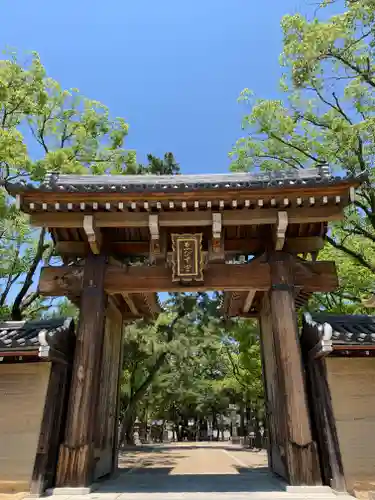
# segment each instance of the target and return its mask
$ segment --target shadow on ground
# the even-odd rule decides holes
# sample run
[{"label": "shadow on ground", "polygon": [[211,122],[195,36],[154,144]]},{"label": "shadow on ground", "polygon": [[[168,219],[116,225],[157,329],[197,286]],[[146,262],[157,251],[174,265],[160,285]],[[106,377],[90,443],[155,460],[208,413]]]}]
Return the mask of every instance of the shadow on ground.
[{"label": "shadow on ground", "polygon": [[140,469],[147,471],[153,468],[165,469],[172,470],[178,463],[178,462],[187,457],[181,454],[177,455],[171,453],[166,450],[158,450],[157,454],[150,455],[150,450],[138,450],[135,452],[129,452],[124,455],[120,455],[118,463],[119,467],[118,474],[126,474],[132,470],[135,465],[141,463]]},{"label": "shadow on ground", "polygon": [[270,492],[280,492],[285,491],[285,486],[265,467],[259,467],[255,469],[236,467],[238,474],[205,474],[169,475],[173,467],[155,467],[155,462],[152,468],[145,466],[134,469],[120,469],[113,478],[102,483],[96,493],[181,493],[185,492],[200,493],[209,493]]}]

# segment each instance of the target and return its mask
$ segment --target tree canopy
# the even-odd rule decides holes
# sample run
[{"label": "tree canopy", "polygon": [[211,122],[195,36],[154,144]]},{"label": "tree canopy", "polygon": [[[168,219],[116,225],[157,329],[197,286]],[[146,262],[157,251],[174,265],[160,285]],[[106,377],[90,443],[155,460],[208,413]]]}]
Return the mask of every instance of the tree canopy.
[{"label": "tree canopy", "polygon": [[168,153],[161,159],[149,154],[146,164],[138,164],[135,151],[125,150],[125,141],[129,127],[124,118],[113,118],[106,107],[98,101],[82,96],[77,89],[63,89],[58,83],[47,75],[38,55],[34,53],[26,60],[21,63],[13,53],[0,61],[0,164],[1,172],[0,195],[0,251],[2,258],[0,265],[0,318],[18,320],[51,311],[51,305],[57,301],[42,300],[35,288],[35,278],[42,263],[48,264],[56,258],[52,244],[44,229],[39,231],[29,226],[27,217],[18,211],[13,203],[9,202],[6,190],[6,183],[21,178],[33,181],[42,181],[47,172],[108,174],[179,174],[179,166],[172,153]]},{"label": "tree canopy", "polygon": [[[248,320],[238,320],[232,323],[225,323],[220,315],[220,306],[222,298],[219,294],[211,297],[207,294],[173,294],[165,306],[165,310],[154,324],[135,323],[127,327],[124,339],[124,370],[122,384],[122,442],[132,442],[134,423],[137,417],[142,422],[157,420],[172,422],[178,439],[196,437],[196,433],[210,420],[217,431],[223,430],[222,417],[228,414],[230,404],[238,406],[243,415],[248,409],[258,421],[263,415],[264,401],[261,371],[259,338],[256,323]],[[195,423],[193,437],[189,423],[192,419]]]},{"label": "tree canopy", "polygon": [[[320,255],[339,261],[340,289],[331,303],[334,310],[340,309],[361,310],[374,291],[375,247],[374,133],[375,119],[375,12],[373,0],[349,0],[342,4],[342,12],[323,20],[316,18],[309,20],[300,14],[286,15],[281,22],[283,33],[283,51],[280,59],[284,73],[279,85],[285,97],[277,100],[255,98],[249,89],[244,89],[239,98],[249,109],[243,120],[243,128],[246,134],[237,141],[231,153],[233,170],[250,170],[259,168],[265,170],[293,169],[330,167],[334,173],[355,175],[361,172],[367,173],[368,179],[358,191],[354,204],[347,209],[345,218],[342,222],[332,225],[326,236],[329,246]],[[327,1],[322,4],[321,9],[328,9],[331,2]],[[323,306],[330,308],[325,295]]]}]

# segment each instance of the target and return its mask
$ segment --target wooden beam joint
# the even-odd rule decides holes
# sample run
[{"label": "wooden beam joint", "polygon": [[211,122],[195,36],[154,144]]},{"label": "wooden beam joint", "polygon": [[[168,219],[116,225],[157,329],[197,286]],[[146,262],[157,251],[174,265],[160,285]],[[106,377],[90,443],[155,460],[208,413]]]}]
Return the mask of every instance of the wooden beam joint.
[{"label": "wooden beam joint", "polygon": [[153,264],[156,259],[156,255],[160,255],[160,245],[159,222],[159,214],[149,214],[148,222],[150,235],[150,260]]},{"label": "wooden beam joint", "polygon": [[100,229],[96,229],[94,217],[93,215],[84,215],[83,222],[83,228],[86,234],[89,245],[91,249],[92,253],[97,255],[100,254],[102,242],[102,239]]},{"label": "wooden beam joint", "polygon": [[280,252],[283,248],[285,243],[286,236],[286,232],[288,225],[288,213],[285,211],[279,211],[277,215],[277,221],[275,235],[275,250]]},{"label": "wooden beam joint", "polygon": [[222,214],[220,213],[213,213],[212,216],[212,249],[214,253],[219,253],[221,249],[221,245],[222,223]]}]

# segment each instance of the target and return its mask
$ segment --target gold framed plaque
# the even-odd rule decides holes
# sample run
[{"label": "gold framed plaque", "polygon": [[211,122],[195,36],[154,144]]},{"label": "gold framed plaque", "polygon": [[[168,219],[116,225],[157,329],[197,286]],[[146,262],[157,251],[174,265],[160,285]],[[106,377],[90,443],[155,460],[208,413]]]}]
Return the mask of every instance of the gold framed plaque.
[{"label": "gold framed plaque", "polygon": [[172,281],[203,281],[203,275],[202,242],[202,233],[198,233],[194,234],[171,234],[172,242]]}]

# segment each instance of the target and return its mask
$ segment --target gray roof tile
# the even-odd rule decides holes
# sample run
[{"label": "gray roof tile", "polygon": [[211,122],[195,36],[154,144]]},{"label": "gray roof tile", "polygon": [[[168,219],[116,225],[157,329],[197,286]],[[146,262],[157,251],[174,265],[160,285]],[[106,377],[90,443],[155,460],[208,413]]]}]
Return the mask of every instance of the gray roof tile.
[{"label": "gray roof tile", "polygon": [[357,345],[375,345],[375,316],[361,315],[340,315],[324,313],[315,313],[317,314],[305,315],[304,320],[311,325],[315,326],[318,332],[323,336],[323,327],[326,322],[332,327],[332,341],[333,345],[346,345],[350,346]]},{"label": "gray roof tile", "polygon": [[365,178],[363,173],[356,177],[351,176],[344,178],[331,175],[327,166],[319,169],[292,170],[292,169],[269,172],[249,173],[219,174],[182,175],[170,176],[142,175],[73,175],[51,174],[47,175],[45,181],[39,185],[35,183],[21,182],[7,185],[8,190],[16,192],[32,190],[47,192],[103,192],[110,193],[120,192],[124,193],[149,192],[169,192],[198,191],[204,189],[214,190],[223,189],[255,189],[271,187],[300,186],[299,187],[334,184],[344,180]]},{"label": "gray roof tile", "polygon": [[24,349],[28,350],[31,348],[39,349],[44,342],[49,346],[57,349],[64,353],[69,351],[71,344],[71,338],[74,334],[74,324],[73,319],[69,318],[49,318],[51,319],[20,322],[10,321],[0,323],[0,351],[17,350]]}]

